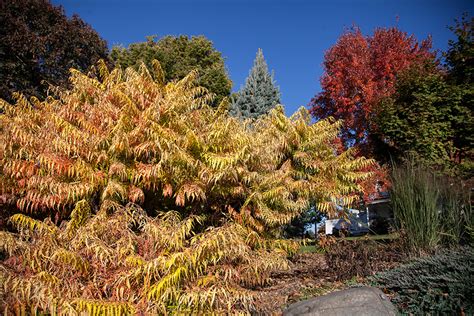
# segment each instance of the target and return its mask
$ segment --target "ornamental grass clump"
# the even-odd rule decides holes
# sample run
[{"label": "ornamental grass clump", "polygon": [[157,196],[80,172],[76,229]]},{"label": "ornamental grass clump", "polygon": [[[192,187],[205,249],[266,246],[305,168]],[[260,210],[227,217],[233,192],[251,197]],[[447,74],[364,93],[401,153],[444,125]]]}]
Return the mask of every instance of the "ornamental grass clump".
[{"label": "ornamental grass clump", "polygon": [[108,70],[102,62],[97,65],[97,75],[71,71],[72,90],[51,89],[55,94],[42,101],[18,96],[15,106],[2,101],[0,120],[0,193],[3,199],[15,203],[19,213],[10,217],[13,232],[1,231],[0,299],[4,313],[116,313],[225,312],[254,310],[252,288],[268,283],[271,270],[285,268],[287,256],[296,250],[294,242],[279,239],[279,228],[310,207],[315,206],[323,212],[334,211],[333,200],[347,205],[358,197],[359,182],[369,176],[363,170],[373,162],[364,158],[353,158],[350,150],[338,155],[334,144],[341,124],[327,119],[312,125],[308,111],[302,109],[288,119],[280,107],[254,121],[243,121],[229,116],[225,99],[217,109],[208,106],[214,96],[196,84],[197,74],[193,72],[183,79],[165,84],[160,64],[154,61],[151,74],[146,67]]},{"label": "ornamental grass clump", "polygon": [[403,231],[410,250],[415,253],[430,252],[440,246],[455,246],[472,242],[474,229],[470,190],[468,186],[462,180],[446,176],[415,162],[414,160],[409,160],[402,166],[394,166],[392,174],[392,180],[391,199],[396,220]]},{"label": "ornamental grass clump", "polygon": [[436,182],[436,178],[433,173],[419,165],[410,162],[403,166],[394,166],[392,174],[391,200],[393,207],[395,218],[400,226],[406,232],[408,245],[412,251],[420,251],[432,249],[437,245],[440,239],[440,211],[438,207],[439,191]]}]

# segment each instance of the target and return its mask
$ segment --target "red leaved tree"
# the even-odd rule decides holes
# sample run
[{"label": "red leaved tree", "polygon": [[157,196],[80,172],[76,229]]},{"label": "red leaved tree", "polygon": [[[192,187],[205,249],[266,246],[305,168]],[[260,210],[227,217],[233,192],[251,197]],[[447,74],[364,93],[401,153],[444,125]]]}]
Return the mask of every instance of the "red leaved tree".
[{"label": "red leaved tree", "polygon": [[[380,162],[388,161],[389,157],[383,138],[375,123],[374,118],[378,111],[379,100],[394,93],[397,75],[409,68],[435,62],[436,55],[431,50],[431,38],[418,42],[414,36],[401,31],[397,27],[376,29],[372,36],[364,36],[359,28],[355,27],[345,32],[338,40],[336,44],[325,53],[324,67],[325,71],[321,79],[322,91],[313,98],[309,105],[311,113],[317,120],[326,118],[331,116],[344,122],[341,134],[342,149],[352,147],[356,150],[358,155],[362,155],[376,159]],[[385,168],[371,166],[374,177],[363,185],[366,189],[366,197],[373,194],[376,187],[375,183],[387,183]]]},{"label": "red leaved tree", "polygon": [[388,29],[382,28],[376,29],[372,36],[364,36],[358,27],[345,32],[339,39],[337,43],[326,52],[324,63],[325,72],[321,79],[322,92],[318,94],[311,100],[310,105],[311,112],[316,119],[322,119],[331,116],[345,121],[341,137],[345,147],[355,147],[364,155],[373,156],[374,148],[374,139],[377,134],[377,128],[374,124],[372,118],[377,112],[377,104],[381,98],[391,95],[394,91],[394,85],[398,74],[414,65],[420,65],[429,61],[433,62],[435,55],[431,50],[431,39],[429,38],[420,43],[412,36],[394,27]]}]

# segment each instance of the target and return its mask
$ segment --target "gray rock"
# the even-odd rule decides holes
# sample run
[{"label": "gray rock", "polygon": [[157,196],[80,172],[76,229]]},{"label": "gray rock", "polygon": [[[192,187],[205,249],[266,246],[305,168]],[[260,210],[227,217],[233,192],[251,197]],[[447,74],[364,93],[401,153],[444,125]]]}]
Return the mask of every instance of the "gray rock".
[{"label": "gray rock", "polygon": [[393,315],[397,315],[397,310],[389,300],[379,289],[370,287],[358,287],[332,293],[322,296],[295,303],[289,306],[283,313],[284,316],[290,316],[303,315],[308,316],[312,315],[337,316],[349,315],[370,316]]}]

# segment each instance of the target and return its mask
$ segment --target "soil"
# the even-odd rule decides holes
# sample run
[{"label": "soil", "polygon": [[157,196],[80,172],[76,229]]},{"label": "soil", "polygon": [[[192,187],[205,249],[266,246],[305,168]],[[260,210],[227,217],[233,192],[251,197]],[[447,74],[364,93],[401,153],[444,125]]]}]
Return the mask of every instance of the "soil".
[{"label": "soil", "polygon": [[[361,242],[357,243],[345,242],[337,244],[325,254],[319,253],[301,253],[292,258],[290,262],[290,269],[286,271],[277,271],[272,274],[270,284],[264,287],[255,290],[257,295],[255,305],[259,309],[254,313],[258,315],[280,315],[287,306],[295,302],[326,294],[354,286],[367,285],[367,276],[396,267],[404,261],[405,257],[399,243],[383,244],[375,242]],[[360,249],[369,249],[363,251]]]},{"label": "soil", "polygon": [[279,315],[289,304],[315,296],[326,294],[336,290],[348,287],[344,282],[339,281],[335,281],[331,274],[326,261],[325,255],[316,253],[303,253],[294,257],[290,263],[290,269],[287,271],[279,271],[272,274],[272,280],[270,285],[256,290],[258,296],[255,303],[258,308],[257,315]]}]

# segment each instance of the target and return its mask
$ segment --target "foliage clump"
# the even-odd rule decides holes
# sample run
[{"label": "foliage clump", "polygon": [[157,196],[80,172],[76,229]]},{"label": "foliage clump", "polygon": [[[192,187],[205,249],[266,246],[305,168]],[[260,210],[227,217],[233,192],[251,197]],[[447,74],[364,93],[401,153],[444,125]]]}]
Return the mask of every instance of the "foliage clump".
[{"label": "foliage clump", "polygon": [[[162,313],[179,309],[186,311],[252,310],[251,287],[268,282],[269,271],[286,266],[286,256],[294,250],[294,243],[278,240],[279,228],[313,205],[323,212],[331,212],[335,201],[345,206],[357,198],[358,182],[368,176],[363,170],[373,162],[364,158],[353,159],[350,151],[338,154],[333,145],[341,123],[325,120],[311,125],[309,113],[303,109],[288,119],[280,107],[258,120],[244,121],[229,116],[225,99],[216,110],[210,106],[213,96],[197,84],[197,72],[192,72],[182,80],[166,83],[160,64],[154,60],[151,74],[146,66],[109,71],[103,62],[98,64],[97,75],[71,71],[72,90],[61,91],[43,101],[18,95],[16,105],[2,102],[0,162],[2,169],[0,176],[1,194],[15,203],[21,213],[10,218],[18,233],[2,232],[2,249],[5,259],[0,264],[2,283],[10,290],[1,292],[2,300],[14,309],[36,309],[43,312],[96,311],[105,309]],[[42,221],[25,216],[47,217]]]},{"label": "foliage clump", "polygon": [[[385,138],[387,150],[393,158],[399,161],[409,152],[426,165],[430,165],[443,170],[447,173],[459,175],[468,178],[472,176],[472,136],[474,132],[474,124],[472,110],[469,104],[472,103],[472,89],[451,83],[442,71],[435,71],[429,72],[415,68],[413,68],[399,75],[396,85],[396,92],[390,97],[383,99],[380,103],[380,111],[375,120]],[[428,68],[433,66],[422,67]]]},{"label": "foliage clump", "polygon": [[313,204],[319,203],[322,211],[327,211],[333,200],[344,197],[344,203],[357,197],[353,193],[359,189],[357,181],[368,175],[359,168],[370,165],[371,161],[363,158],[353,159],[349,151],[337,156],[331,142],[337,135],[339,124],[326,120],[310,126],[309,114],[303,109],[288,119],[280,108],[248,128],[248,124],[227,116],[225,102],[217,111],[207,105],[212,97],[204,88],[196,86],[196,71],[180,81],[164,84],[160,64],[155,63],[158,79],[154,79],[144,65],[138,72],[129,67],[124,73],[117,68],[109,74],[104,64],[99,65],[102,81],[74,71],[71,78],[73,89],[59,94],[58,99],[50,98],[40,102],[35,98],[30,102],[20,95],[15,106],[3,103],[5,114],[0,117],[2,129],[0,157],[3,170],[1,181],[3,193],[15,196],[20,211],[35,214],[68,215],[76,203],[83,199],[94,202],[95,207],[130,201],[148,206],[147,202],[170,209],[175,209],[185,214],[213,214],[216,221],[226,214],[257,229],[280,226]]},{"label": "foliage clump", "polygon": [[392,302],[396,304],[401,312],[415,315],[424,314],[450,314],[457,313],[471,315],[474,311],[473,299],[474,295],[472,284],[474,284],[474,251],[471,246],[457,249],[446,250],[432,256],[419,258],[398,268],[376,275],[373,279],[379,286],[390,292],[395,292]]},{"label": "foliage clump", "polygon": [[17,308],[62,314],[106,310],[121,311],[127,314],[140,312],[158,314],[163,314],[170,311],[251,310],[254,296],[250,288],[269,282],[269,271],[287,268],[285,253],[296,249],[294,242],[281,240],[269,242],[254,232],[236,223],[229,223],[197,233],[193,232],[206,220],[203,216],[190,216],[184,219],[175,211],[161,213],[156,217],[149,217],[136,203],[120,207],[112,214],[103,211],[91,217],[89,205],[82,200],[76,208],[70,221],[64,221],[59,228],[49,221],[39,221],[23,215],[15,215],[10,219],[19,232],[14,234],[1,232],[1,249],[7,257],[0,266],[1,299],[7,311],[15,312]]},{"label": "foliage clump", "polygon": [[20,92],[28,96],[46,97],[49,84],[63,86],[68,85],[69,69],[74,68],[85,71],[99,60],[107,58],[108,51],[106,42],[87,24],[77,15],[68,18],[61,6],[54,6],[47,0],[1,0],[0,5],[0,98],[10,101],[14,100],[11,93]]},{"label": "foliage clump", "polygon": [[224,98],[229,96],[232,88],[232,82],[227,73],[222,54],[214,47],[212,41],[203,36],[194,36],[190,37],[183,35],[178,36],[165,36],[157,40],[152,36],[147,37],[147,41],[143,42],[132,43],[126,48],[118,46],[113,47],[109,57],[118,65],[124,68],[133,66],[136,70],[143,62],[151,70],[153,60],[158,60],[162,66],[164,73],[165,80],[169,82],[173,80],[181,80],[193,70],[197,70],[199,75],[198,80],[198,84],[217,96],[211,105],[217,106]]}]

